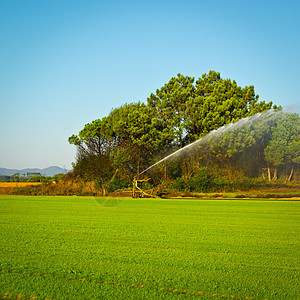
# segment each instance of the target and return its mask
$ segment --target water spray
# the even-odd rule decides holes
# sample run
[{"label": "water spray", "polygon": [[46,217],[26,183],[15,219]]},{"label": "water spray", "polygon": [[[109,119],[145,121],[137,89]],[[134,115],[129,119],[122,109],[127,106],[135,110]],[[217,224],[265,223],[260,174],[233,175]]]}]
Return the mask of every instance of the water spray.
[{"label": "water spray", "polygon": [[154,167],[165,161],[181,155],[190,151],[202,143],[209,142],[213,142],[218,137],[222,135],[237,129],[241,128],[245,125],[249,124],[253,124],[258,122],[262,122],[262,125],[269,120],[274,117],[274,115],[279,113],[277,110],[271,109],[262,113],[258,113],[254,115],[240,119],[239,121],[225,125],[217,129],[213,130],[206,135],[180,149],[169,155],[168,155],[159,161],[155,163],[146,169],[139,173],[139,176],[145,173]]}]

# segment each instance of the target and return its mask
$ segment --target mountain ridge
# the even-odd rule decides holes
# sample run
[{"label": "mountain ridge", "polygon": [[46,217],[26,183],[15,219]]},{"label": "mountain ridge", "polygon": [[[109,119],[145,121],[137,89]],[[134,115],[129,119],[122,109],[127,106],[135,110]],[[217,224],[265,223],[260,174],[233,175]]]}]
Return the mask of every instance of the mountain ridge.
[{"label": "mountain ridge", "polygon": [[57,166],[49,166],[51,167],[43,168],[44,169],[34,168],[16,169],[0,168],[0,175],[11,176],[17,173],[18,173],[22,176],[23,174],[35,172],[40,173],[44,176],[53,176],[60,173],[66,173],[71,171]]}]

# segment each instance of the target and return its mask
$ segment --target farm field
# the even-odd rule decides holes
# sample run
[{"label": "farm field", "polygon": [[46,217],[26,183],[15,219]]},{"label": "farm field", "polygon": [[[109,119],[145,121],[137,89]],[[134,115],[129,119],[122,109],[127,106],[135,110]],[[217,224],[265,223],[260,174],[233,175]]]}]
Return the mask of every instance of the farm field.
[{"label": "farm field", "polygon": [[11,187],[9,188],[21,187],[28,186],[39,185],[42,183],[40,182],[0,182],[0,187]]},{"label": "farm field", "polygon": [[300,201],[223,200],[167,199],[143,199],[117,198],[13,196],[0,195],[0,298],[15,299],[272,299],[299,299],[300,257]]}]

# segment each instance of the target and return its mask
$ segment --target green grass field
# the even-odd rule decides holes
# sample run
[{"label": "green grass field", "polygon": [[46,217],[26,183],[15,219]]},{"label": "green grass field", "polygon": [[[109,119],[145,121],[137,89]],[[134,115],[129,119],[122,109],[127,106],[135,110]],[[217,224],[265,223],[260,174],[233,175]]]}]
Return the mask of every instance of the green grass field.
[{"label": "green grass field", "polygon": [[218,299],[299,299],[300,251],[299,239],[300,225],[300,202],[294,201],[215,200],[109,199],[95,199],[91,197],[46,197],[0,196],[0,235],[1,239],[0,258],[0,298],[17,299]]}]

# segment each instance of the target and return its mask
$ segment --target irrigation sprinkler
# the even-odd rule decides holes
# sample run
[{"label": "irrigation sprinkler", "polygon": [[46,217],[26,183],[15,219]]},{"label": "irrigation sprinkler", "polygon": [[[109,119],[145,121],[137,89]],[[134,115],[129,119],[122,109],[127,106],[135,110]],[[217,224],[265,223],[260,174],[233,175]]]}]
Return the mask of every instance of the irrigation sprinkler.
[{"label": "irrigation sprinkler", "polygon": [[[240,129],[241,130],[247,126],[249,127],[254,125],[258,128],[263,128],[267,125],[269,121],[276,117],[281,111],[270,109],[269,110],[250,116],[241,119],[235,122],[230,123],[213,130],[208,133],[197,140],[185,146],[166,156],[157,162],[153,164],[138,174],[139,177],[163,162],[166,162],[182,156],[187,155],[196,151],[202,151],[201,148],[203,146],[208,145],[208,149],[212,148],[214,145],[218,145],[221,140],[232,134],[232,138],[237,138],[237,134],[238,134]],[[135,177],[133,181],[133,197],[156,197],[152,195],[147,193],[142,190],[142,183],[149,180],[151,178],[139,180]]]},{"label": "irrigation sprinkler", "polygon": [[135,198],[145,198],[143,197],[157,198],[157,196],[151,194],[146,192],[143,190],[142,189],[143,182],[146,182],[150,180],[152,178],[138,179],[135,177],[134,176],[133,184],[133,188],[132,197]]}]

